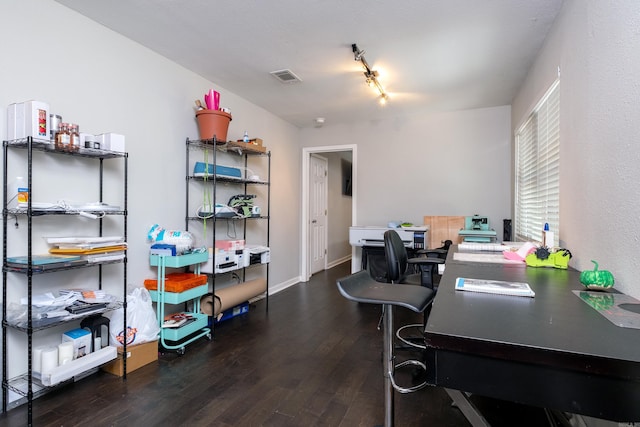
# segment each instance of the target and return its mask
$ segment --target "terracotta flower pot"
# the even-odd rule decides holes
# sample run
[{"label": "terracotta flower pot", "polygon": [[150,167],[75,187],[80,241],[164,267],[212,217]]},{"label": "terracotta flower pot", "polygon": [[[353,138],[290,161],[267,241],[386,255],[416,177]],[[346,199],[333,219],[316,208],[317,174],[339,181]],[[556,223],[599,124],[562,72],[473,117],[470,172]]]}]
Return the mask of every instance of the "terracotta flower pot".
[{"label": "terracotta flower pot", "polygon": [[198,123],[200,138],[202,140],[207,140],[215,138],[219,141],[223,142],[227,142],[227,133],[229,124],[232,119],[231,114],[218,110],[203,109],[196,112],[196,118]]}]

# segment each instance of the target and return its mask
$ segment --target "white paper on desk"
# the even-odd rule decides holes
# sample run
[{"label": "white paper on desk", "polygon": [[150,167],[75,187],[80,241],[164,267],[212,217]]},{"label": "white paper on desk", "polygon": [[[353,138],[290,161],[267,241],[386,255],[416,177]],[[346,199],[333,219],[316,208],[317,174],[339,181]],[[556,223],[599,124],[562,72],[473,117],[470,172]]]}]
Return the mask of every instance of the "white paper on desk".
[{"label": "white paper on desk", "polygon": [[501,252],[507,250],[511,250],[513,247],[498,243],[490,243],[468,242],[463,242],[458,244],[458,251],[478,251]]},{"label": "white paper on desk", "polygon": [[502,253],[477,253],[455,252],[453,255],[453,259],[457,261],[470,262],[492,263],[511,264],[526,266],[526,264],[520,260],[514,260],[506,259]]}]

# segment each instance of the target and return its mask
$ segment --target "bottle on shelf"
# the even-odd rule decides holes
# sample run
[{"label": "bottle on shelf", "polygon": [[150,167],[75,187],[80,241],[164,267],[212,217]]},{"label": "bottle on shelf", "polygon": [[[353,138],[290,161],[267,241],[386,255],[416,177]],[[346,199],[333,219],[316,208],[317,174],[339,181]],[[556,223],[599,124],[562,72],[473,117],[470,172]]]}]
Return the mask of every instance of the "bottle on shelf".
[{"label": "bottle on shelf", "polygon": [[69,124],[69,133],[70,137],[69,144],[69,151],[78,151],[80,148],[80,143],[79,126],[76,124]]},{"label": "bottle on shelf", "polygon": [[26,182],[23,177],[17,177],[13,183],[13,192],[10,197],[9,201],[14,207],[22,202],[23,204],[28,202],[28,187]]},{"label": "bottle on shelf", "polygon": [[55,138],[55,149],[61,151],[68,151],[70,141],[69,124],[64,122],[60,124],[60,127]]},{"label": "bottle on shelf", "polygon": [[247,131],[244,132],[243,141],[244,143],[248,143],[249,142],[249,138],[248,133]]}]

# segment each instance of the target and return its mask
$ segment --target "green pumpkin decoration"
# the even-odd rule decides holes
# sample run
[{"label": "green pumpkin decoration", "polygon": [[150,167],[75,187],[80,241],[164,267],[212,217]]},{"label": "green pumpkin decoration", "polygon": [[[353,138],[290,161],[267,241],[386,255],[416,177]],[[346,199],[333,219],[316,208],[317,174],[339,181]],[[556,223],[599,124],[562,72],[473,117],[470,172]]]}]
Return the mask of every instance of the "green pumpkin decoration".
[{"label": "green pumpkin decoration", "polygon": [[614,277],[610,271],[602,270],[598,270],[598,264],[596,261],[592,260],[595,266],[593,271],[585,271],[581,272],[580,277],[580,281],[583,285],[589,289],[598,290],[604,290],[613,287],[614,283]]}]

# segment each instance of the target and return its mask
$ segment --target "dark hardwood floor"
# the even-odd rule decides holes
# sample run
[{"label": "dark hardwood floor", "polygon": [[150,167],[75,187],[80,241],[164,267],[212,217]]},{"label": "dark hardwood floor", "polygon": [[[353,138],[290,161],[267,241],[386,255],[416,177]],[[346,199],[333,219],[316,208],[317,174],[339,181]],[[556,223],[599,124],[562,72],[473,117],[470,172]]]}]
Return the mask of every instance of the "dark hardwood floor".
[{"label": "dark hardwood floor", "polygon": [[[360,305],[346,300],[337,292],[336,279],[349,273],[350,263],[345,263],[330,270],[314,275],[309,282],[296,285],[270,297],[268,313],[263,299],[250,307],[249,313],[223,322],[216,327],[213,342],[202,339],[188,346],[183,357],[172,353],[161,353],[158,361],[130,373],[126,381],[101,371],[34,400],[33,419],[36,426],[313,426],[380,426],[384,419],[381,355],[382,337],[377,328],[381,307],[370,305]],[[396,426],[469,426],[467,422],[442,389],[428,387],[416,393],[395,396]],[[543,410],[486,399],[478,399],[476,403],[493,426],[545,426],[546,421]],[[0,426],[25,426],[27,421],[26,404],[1,415]],[[396,325],[421,320],[412,312],[397,309]]]}]

